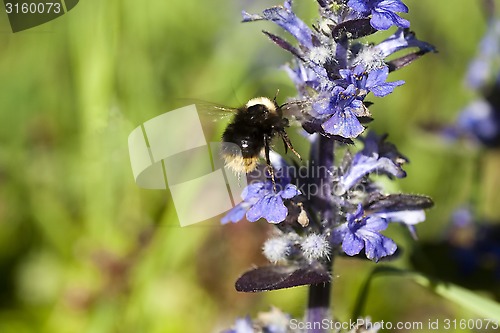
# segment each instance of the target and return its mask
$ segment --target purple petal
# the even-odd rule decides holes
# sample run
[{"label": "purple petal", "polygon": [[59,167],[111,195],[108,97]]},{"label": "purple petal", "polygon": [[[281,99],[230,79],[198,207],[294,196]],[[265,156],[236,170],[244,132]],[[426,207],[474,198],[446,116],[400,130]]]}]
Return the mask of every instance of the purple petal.
[{"label": "purple petal", "polygon": [[360,0],[351,0],[348,2],[348,6],[354,10],[360,13],[366,13],[370,11],[371,9],[371,8],[366,1]]},{"label": "purple petal", "polygon": [[267,201],[265,210],[263,216],[269,223],[279,223],[285,220],[288,213],[288,211],[282,200],[280,196],[270,196]]},{"label": "purple petal", "polygon": [[357,90],[357,89],[354,84],[350,84],[345,90],[343,93],[343,95],[348,96],[352,96],[356,94]]},{"label": "purple petal", "polygon": [[408,13],[409,10],[407,6],[399,0],[382,0],[377,6],[378,9],[384,10],[392,12],[401,12]]},{"label": "purple petal", "polygon": [[358,255],[363,248],[364,244],[363,240],[359,237],[352,233],[348,233],[344,238],[342,244],[342,248],[345,253],[350,256]]},{"label": "purple petal", "polygon": [[246,201],[250,201],[253,198],[257,198],[261,196],[260,193],[264,188],[265,190],[265,184],[261,182],[255,182],[257,183],[252,183],[244,188],[241,194],[242,199]]},{"label": "purple petal", "polygon": [[383,83],[383,84],[376,86],[369,90],[376,96],[379,97],[383,97],[393,92],[393,91],[395,87],[403,85],[406,81],[399,80],[399,81]]},{"label": "purple petal", "polygon": [[258,201],[247,211],[246,216],[247,220],[250,222],[255,222],[264,216],[267,206],[266,198],[263,198]]},{"label": "purple petal", "polygon": [[377,158],[377,156],[373,156],[369,157],[361,154],[357,154],[351,166],[346,174],[341,179],[339,183],[345,190],[349,190],[351,188],[363,177],[368,174],[378,171],[382,171],[398,178],[403,178],[406,174],[401,168],[401,167],[391,160],[385,157]]},{"label": "purple petal", "polygon": [[399,222],[408,225],[414,225],[419,223],[425,221],[425,210],[406,210],[404,211],[384,212],[380,212],[373,214],[386,220],[389,222]]},{"label": "purple petal", "polygon": [[307,25],[294,14],[291,10],[291,1],[285,1],[285,8],[281,7],[274,7],[264,10],[262,16],[266,20],[268,20],[273,22],[288,32],[297,39],[298,42],[309,49],[313,47],[312,38],[312,32]]},{"label": "purple petal", "polygon": [[465,134],[471,135],[471,136],[480,140],[486,141],[495,139],[500,134],[500,123],[498,120],[497,112],[489,102],[480,99],[470,103],[460,114],[457,121],[457,126],[460,131]]},{"label": "purple petal", "polygon": [[348,223],[344,223],[332,230],[331,242],[334,244],[341,244],[347,232],[349,232]]},{"label": "purple petal", "polygon": [[292,80],[299,91],[305,88],[305,86],[309,86],[315,89],[319,88],[319,82],[315,73],[310,68],[306,67],[300,61],[293,70],[289,65],[285,65],[283,68],[287,73]]},{"label": "purple petal", "polygon": [[382,231],[386,229],[388,225],[388,221],[382,218],[374,216],[370,216],[366,218],[366,229],[368,229],[374,232],[377,232]]},{"label": "purple petal", "polygon": [[418,40],[414,33],[405,30],[400,28],[391,36],[374,47],[379,50],[383,54],[384,58],[390,55],[401,50],[412,47],[416,47],[423,51],[429,52],[431,51],[435,51],[435,49],[432,45]]},{"label": "purple petal", "polygon": [[395,14],[393,15],[393,19],[394,25],[395,25],[400,28],[409,28],[410,26],[410,22],[407,20]]},{"label": "purple petal", "polygon": [[389,72],[389,68],[385,66],[381,68],[375,69],[369,72],[366,82],[366,87],[369,89],[376,86],[384,83],[387,79]]},{"label": "purple petal", "polygon": [[490,66],[491,68],[491,60],[480,57],[475,59],[470,63],[468,71],[466,76],[466,80],[468,84],[471,88],[478,89],[485,85],[488,81],[491,71]]},{"label": "purple petal", "polygon": [[385,12],[374,12],[370,21],[371,24],[375,29],[380,30],[386,30],[390,28],[393,25],[394,21],[394,16],[398,16],[391,13]]},{"label": "purple petal", "polygon": [[421,222],[425,221],[425,210],[404,210],[406,211],[385,212],[381,212],[375,213],[371,216],[377,216],[382,218],[390,222],[398,222],[403,224],[407,227],[411,234],[414,239],[417,239],[417,237],[415,225]]},{"label": "purple petal", "polygon": [[339,98],[340,94],[346,90],[340,86],[335,86],[330,93],[319,96],[312,106],[314,110],[318,115],[322,115],[333,114],[336,112],[337,105]]},{"label": "purple petal", "polygon": [[364,128],[351,110],[346,109],[344,110],[335,112],[329,120],[322,124],[322,128],[329,134],[341,136],[345,138],[355,138],[361,134],[364,130]]},{"label": "purple petal", "polygon": [[[342,78],[347,81],[352,81],[353,71],[349,69],[343,69],[339,70],[339,73]],[[350,84],[352,83],[350,82],[349,82]]]},{"label": "purple petal", "polygon": [[290,199],[302,193],[297,189],[296,185],[288,184],[280,194],[281,197],[285,199]]},{"label": "purple petal", "polygon": [[379,234],[375,233],[371,233],[370,235],[365,235],[365,253],[368,259],[373,260],[377,262],[379,260],[383,257],[393,255],[397,249],[397,245],[391,239]]},{"label": "purple petal", "polygon": [[383,67],[378,69],[372,70],[368,75],[366,82],[366,88],[373,93],[376,97],[382,97],[387,95],[391,93],[394,89],[396,87],[404,84],[404,81],[389,82],[385,82],[387,79],[389,72],[389,67]]},{"label": "purple petal", "polygon": [[221,224],[226,224],[230,222],[235,223],[243,219],[248,208],[243,203],[237,205],[230,210],[229,211],[221,220]]}]

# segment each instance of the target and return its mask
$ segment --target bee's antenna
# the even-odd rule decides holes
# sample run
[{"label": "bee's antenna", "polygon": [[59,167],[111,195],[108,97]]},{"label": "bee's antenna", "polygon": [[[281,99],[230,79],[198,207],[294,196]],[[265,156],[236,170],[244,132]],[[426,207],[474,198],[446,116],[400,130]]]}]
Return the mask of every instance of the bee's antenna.
[{"label": "bee's antenna", "polygon": [[278,88],[275,95],[273,100],[275,104],[277,104],[276,99],[277,101],[277,97],[279,93],[279,88]]}]

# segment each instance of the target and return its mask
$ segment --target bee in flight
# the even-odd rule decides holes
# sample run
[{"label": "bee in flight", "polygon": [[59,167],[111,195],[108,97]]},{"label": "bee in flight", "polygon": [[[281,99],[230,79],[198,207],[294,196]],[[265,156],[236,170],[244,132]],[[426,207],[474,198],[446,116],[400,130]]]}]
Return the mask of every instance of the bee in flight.
[{"label": "bee in flight", "polygon": [[300,156],[294,148],[285,130],[289,125],[289,120],[284,115],[284,111],[290,110],[298,104],[292,102],[279,106],[276,101],[276,97],[272,100],[265,97],[258,97],[250,100],[243,106],[239,108],[228,108],[220,106],[212,106],[220,111],[233,113],[234,117],[223,132],[222,137],[223,144],[221,154],[226,166],[238,173],[249,173],[253,171],[257,168],[259,159],[263,153],[271,178],[275,189],[275,177],[273,168],[270,159],[271,144],[273,139],[278,136],[282,139],[286,152],[290,149],[300,160]]}]

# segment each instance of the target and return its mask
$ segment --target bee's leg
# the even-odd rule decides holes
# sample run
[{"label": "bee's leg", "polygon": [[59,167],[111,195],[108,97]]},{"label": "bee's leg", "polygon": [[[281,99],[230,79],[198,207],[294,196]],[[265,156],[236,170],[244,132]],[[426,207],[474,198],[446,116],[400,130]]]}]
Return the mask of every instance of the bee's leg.
[{"label": "bee's leg", "polygon": [[285,154],[289,153],[288,152],[288,146],[285,140],[282,138],[283,139]]},{"label": "bee's leg", "polygon": [[268,135],[264,135],[264,147],[266,162],[271,178],[274,192],[276,192],[276,186],[274,170],[271,164],[270,157],[270,138]]},{"label": "bee's leg", "polygon": [[280,131],[279,134],[281,137],[285,145],[285,153],[287,150],[287,146],[301,161],[302,159],[299,153],[294,149],[292,144],[286,132],[283,130],[284,131]]}]

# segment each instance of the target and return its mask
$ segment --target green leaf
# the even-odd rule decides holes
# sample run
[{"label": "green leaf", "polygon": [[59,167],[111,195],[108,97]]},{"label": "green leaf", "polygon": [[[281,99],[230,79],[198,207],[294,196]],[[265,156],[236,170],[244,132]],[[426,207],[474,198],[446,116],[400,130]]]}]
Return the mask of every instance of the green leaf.
[{"label": "green leaf", "polygon": [[373,270],[361,289],[356,302],[352,316],[353,319],[358,318],[361,314],[368,297],[370,285],[373,279],[377,276],[397,275],[409,277],[419,284],[433,291],[444,298],[483,318],[491,319],[500,321],[500,304],[490,299],[480,295],[472,291],[454,284],[432,279],[422,274],[386,266],[379,266]]},{"label": "green leaf", "polygon": [[413,273],[411,274],[414,281],[423,286],[431,289],[439,295],[484,318],[500,320],[500,304],[494,301],[465,288],[449,283],[440,282],[436,283],[430,279],[420,274]]}]

